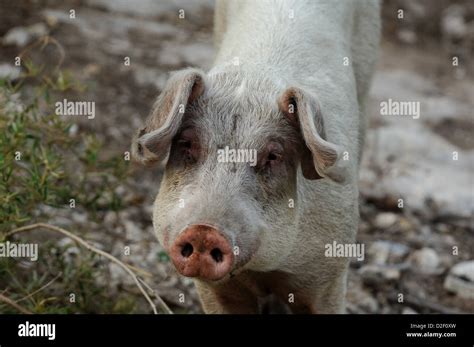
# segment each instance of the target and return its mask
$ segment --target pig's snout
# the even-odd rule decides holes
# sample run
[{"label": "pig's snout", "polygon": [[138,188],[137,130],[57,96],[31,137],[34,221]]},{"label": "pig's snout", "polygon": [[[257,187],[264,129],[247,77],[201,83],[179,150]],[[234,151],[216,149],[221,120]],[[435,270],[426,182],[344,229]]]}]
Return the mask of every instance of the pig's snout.
[{"label": "pig's snout", "polygon": [[171,247],[170,254],[172,261],[178,272],[187,277],[196,277],[208,280],[219,280],[229,273],[232,267],[234,259],[231,245],[221,233],[213,227],[205,225],[192,225],[187,228],[179,235],[174,243]]}]

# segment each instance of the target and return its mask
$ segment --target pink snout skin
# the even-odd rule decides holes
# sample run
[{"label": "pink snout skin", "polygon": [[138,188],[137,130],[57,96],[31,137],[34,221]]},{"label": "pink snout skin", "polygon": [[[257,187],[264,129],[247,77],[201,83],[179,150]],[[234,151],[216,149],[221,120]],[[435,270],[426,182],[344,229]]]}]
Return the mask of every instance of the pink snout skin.
[{"label": "pink snout skin", "polygon": [[231,271],[234,259],[231,245],[227,240],[218,230],[213,227],[205,225],[191,225],[182,232],[177,238],[170,249],[170,256],[173,263],[179,273],[188,277],[196,277],[201,279],[215,281],[223,278]]}]

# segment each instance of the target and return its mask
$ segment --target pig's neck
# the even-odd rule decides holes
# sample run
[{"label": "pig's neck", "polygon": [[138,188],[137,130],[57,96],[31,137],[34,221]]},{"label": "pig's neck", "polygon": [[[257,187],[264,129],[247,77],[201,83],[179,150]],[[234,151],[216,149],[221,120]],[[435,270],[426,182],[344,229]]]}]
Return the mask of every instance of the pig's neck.
[{"label": "pig's neck", "polygon": [[310,2],[285,0],[271,3],[264,1],[244,1],[230,6],[226,32],[220,45],[212,72],[230,71],[238,68],[251,75],[262,74],[269,75],[285,84],[296,83],[309,86],[316,80],[337,80],[344,77],[342,69],[344,57],[350,57],[350,38],[352,26],[351,22],[353,7],[352,2],[342,1],[334,1],[322,3],[316,1]]}]

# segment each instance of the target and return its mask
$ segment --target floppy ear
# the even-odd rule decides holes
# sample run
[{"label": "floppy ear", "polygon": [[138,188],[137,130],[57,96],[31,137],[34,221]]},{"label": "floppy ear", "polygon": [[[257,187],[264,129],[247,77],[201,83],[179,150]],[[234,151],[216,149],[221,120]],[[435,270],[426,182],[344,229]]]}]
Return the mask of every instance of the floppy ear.
[{"label": "floppy ear", "polygon": [[298,129],[303,138],[305,145],[302,152],[301,159],[302,172],[304,177],[308,179],[318,179],[326,177],[337,182],[344,182],[343,172],[334,167],[340,156],[340,150],[338,146],[325,140],[326,139],[324,123],[319,104],[314,96],[298,88],[289,88],[281,96],[278,103],[280,109],[290,122],[294,126]]},{"label": "floppy ear", "polygon": [[183,116],[188,105],[198,98],[204,92],[204,75],[200,70],[194,69],[187,69],[174,73],[171,77],[162,93],[158,97],[146,122],[144,127],[139,130],[132,142],[132,157],[143,164],[149,164],[163,161],[167,157],[173,137],[175,136],[181,125]]}]

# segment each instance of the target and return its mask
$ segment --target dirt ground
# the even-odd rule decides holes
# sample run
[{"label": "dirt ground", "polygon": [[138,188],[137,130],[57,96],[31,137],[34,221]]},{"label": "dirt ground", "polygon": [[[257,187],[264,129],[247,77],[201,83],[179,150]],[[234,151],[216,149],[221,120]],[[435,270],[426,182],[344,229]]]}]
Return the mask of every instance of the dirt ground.
[{"label": "dirt ground", "polygon": [[[474,262],[474,230],[473,226],[474,196],[473,170],[474,166],[474,83],[472,60],[474,31],[473,10],[469,2],[438,2],[435,7],[426,2],[387,1],[383,9],[384,32],[377,69],[372,86],[369,107],[370,120],[361,175],[361,219],[358,240],[366,245],[367,256],[364,262],[351,262],[347,300],[349,313],[438,313],[474,312]],[[121,155],[128,150],[133,133],[140,125],[165,82],[170,71],[189,66],[208,68],[213,59],[212,33],[213,1],[159,1],[87,0],[2,2],[0,18],[0,75],[14,71],[13,59],[41,34],[49,34],[63,47],[65,54],[64,66],[89,87],[79,99],[96,101],[95,121],[78,120],[78,131],[97,134],[106,142],[106,156]],[[131,254],[125,260],[152,273],[154,286],[175,312],[202,312],[191,280],[178,276],[169,262],[163,259],[163,250],[156,240],[151,225],[151,205],[159,187],[161,172],[137,167],[120,191],[129,206],[118,213],[103,212],[102,225],[87,226],[87,237],[103,245],[105,249],[120,257],[124,245],[131,245]],[[421,115],[420,119],[380,116],[380,102],[390,99],[420,101]],[[79,209],[73,218],[58,210],[50,222],[68,228],[79,223],[87,225],[88,213]],[[115,266],[109,265],[109,284],[116,292],[134,284]],[[58,52],[53,46],[33,54],[38,61],[53,62],[58,61]],[[455,289],[447,283],[449,278],[458,280]],[[405,19],[397,19],[399,8],[404,9]],[[178,18],[178,9],[185,9],[185,19]],[[465,264],[462,271],[453,270],[456,264]],[[179,294],[185,294],[186,300],[180,303]],[[130,57],[130,66],[123,64],[126,57]],[[453,65],[453,57],[458,57],[459,65]],[[453,152],[458,152],[459,160],[453,160]],[[75,19],[70,16],[70,9],[75,10]]]}]

